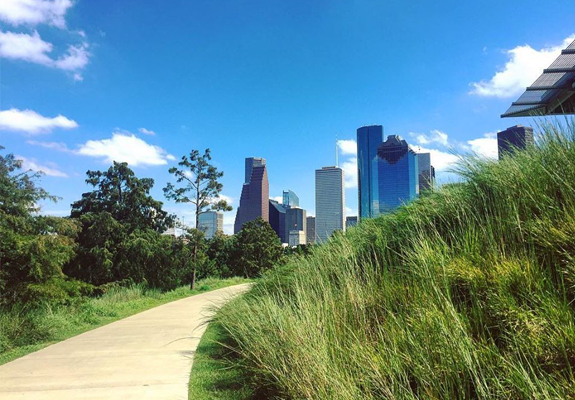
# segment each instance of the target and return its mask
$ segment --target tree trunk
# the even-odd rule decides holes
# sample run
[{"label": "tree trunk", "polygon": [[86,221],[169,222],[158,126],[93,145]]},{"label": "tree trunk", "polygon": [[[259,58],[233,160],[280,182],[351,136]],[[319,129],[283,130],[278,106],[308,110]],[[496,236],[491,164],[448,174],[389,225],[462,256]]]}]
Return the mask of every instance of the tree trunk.
[{"label": "tree trunk", "polygon": [[192,277],[190,286],[191,290],[194,290],[195,288],[196,275],[197,263],[197,243],[194,243],[193,252],[193,266]]}]

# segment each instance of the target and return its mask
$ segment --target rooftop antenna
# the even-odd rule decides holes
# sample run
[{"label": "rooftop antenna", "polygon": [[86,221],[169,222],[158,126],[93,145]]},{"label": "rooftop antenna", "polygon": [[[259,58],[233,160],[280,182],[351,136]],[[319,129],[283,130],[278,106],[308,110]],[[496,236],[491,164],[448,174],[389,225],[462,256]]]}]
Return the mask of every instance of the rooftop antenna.
[{"label": "rooftop antenna", "polygon": [[338,145],[337,134],[336,132],[335,139],[335,163],[336,167],[339,167],[338,162]]}]

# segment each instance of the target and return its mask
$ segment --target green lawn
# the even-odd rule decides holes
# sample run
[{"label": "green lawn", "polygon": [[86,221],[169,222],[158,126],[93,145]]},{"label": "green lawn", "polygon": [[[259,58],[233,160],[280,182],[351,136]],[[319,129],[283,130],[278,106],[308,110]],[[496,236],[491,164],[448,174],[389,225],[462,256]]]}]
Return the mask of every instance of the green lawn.
[{"label": "green lawn", "polygon": [[220,279],[208,278],[197,283],[196,289],[192,291],[187,286],[163,293],[159,291],[147,289],[140,285],[127,288],[120,288],[112,290],[97,298],[89,298],[69,306],[49,307],[31,310],[15,309],[0,311],[0,365],[55,343],[87,331],[160,305],[190,296],[209,291],[247,282],[248,280],[241,278]]},{"label": "green lawn", "polygon": [[250,387],[246,384],[246,380],[241,369],[233,367],[233,357],[221,342],[225,337],[221,328],[217,323],[211,323],[204,334],[196,351],[191,375],[189,385],[189,399],[198,400],[245,400],[252,399],[254,395]]}]

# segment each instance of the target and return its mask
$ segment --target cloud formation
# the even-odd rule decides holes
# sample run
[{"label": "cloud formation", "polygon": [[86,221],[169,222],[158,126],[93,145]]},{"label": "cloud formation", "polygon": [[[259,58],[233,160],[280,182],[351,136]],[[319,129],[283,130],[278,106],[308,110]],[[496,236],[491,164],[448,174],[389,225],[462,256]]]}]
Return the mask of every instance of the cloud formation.
[{"label": "cloud formation", "polygon": [[152,135],[152,136],[156,134],[153,130],[149,130],[145,128],[141,127],[143,128],[139,128],[138,131],[139,132],[142,134],[148,135]]},{"label": "cloud formation", "polygon": [[69,46],[67,52],[55,60],[49,56],[54,46],[50,43],[43,41],[36,30],[31,34],[22,33],[6,32],[0,31],[0,56],[8,59],[19,60],[38,64],[57,69],[74,72],[74,80],[82,80],[82,76],[78,71],[82,70],[88,64],[90,55],[87,43],[83,43],[80,45],[73,45]]},{"label": "cloud formation", "polygon": [[510,50],[506,51],[508,59],[504,67],[497,71],[491,79],[487,81],[483,80],[479,82],[471,83],[472,88],[471,93],[480,96],[506,98],[519,95],[525,88],[533,83],[543,71],[546,68],[558,57],[562,49],[566,48],[575,38],[575,34],[564,40],[561,44],[536,50],[529,45],[518,46]]},{"label": "cloud formation", "polygon": [[43,116],[31,110],[21,110],[14,108],[8,110],[0,111],[0,130],[25,132],[31,135],[51,132],[55,128],[70,129],[77,128],[78,124],[73,120],[71,120],[61,115],[51,118]]},{"label": "cloud formation", "polygon": [[148,144],[148,143],[132,134],[128,135],[121,133],[113,133],[112,138],[100,140],[89,140],[78,149],[77,154],[99,158],[103,158],[106,162],[110,163],[114,161],[121,162],[126,162],[131,166],[150,166],[165,165],[170,161],[175,160],[174,156],[168,153],[160,147]]},{"label": "cloud formation", "polygon": [[345,188],[348,189],[357,188],[358,183],[358,179],[357,158],[353,157],[341,163],[340,162],[340,167],[344,170],[345,184]]},{"label": "cloud formation", "polygon": [[415,138],[418,145],[427,145],[435,143],[445,147],[449,146],[448,145],[448,135],[440,130],[431,130],[429,135],[424,134],[420,133],[410,133],[410,136]]},{"label": "cloud formation", "polygon": [[337,145],[340,151],[343,155],[356,155],[357,153],[357,145],[356,140],[350,139],[346,140],[339,140],[337,141]]},{"label": "cloud formation", "polygon": [[24,25],[35,26],[39,24],[48,24],[60,28],[66,28],[65,17],[67,11],[72,5],[72,0],[2,0],[0,3],[0,20],[8,23],[14,26]]},{"label": "cloud formation", "polygon": [[22,168],[25,170],[31,170],[37,172],[41,172],[48,176],[57,177],[67,178],[68,176],[67,174],[59,170],[54,166],[47,166],[39,164],[35,160],[31,159],[21,156],[16,156],[16,158],[22,160]]},{"label": "cloud formation", "polygon": [[468,149],[476,154],[481,157],[494,159],[498,158],[497,133],[486,133],[483,137],[467,141]]},{"label": "cloud formation", "polygon": [[43,147],[48,149],[55,150],[61,152],[73,153],[73,151],[69,149],[65,143],[61,142],[48,142],[32,140],[29,140],[25,142],[30,145]]}]

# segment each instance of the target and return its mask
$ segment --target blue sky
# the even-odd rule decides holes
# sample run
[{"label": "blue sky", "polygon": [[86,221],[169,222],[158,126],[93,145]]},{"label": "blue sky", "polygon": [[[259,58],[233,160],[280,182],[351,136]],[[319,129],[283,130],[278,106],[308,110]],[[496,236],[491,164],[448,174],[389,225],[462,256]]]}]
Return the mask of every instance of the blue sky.
[{"label": "blue sky", "polygon": [[[326,1],[268,0],[256,1],[38,0],[1,0],[0,5],[0,144],[25,160],[26,167],[46,172],[41,184],[63,200],[43,206],[43,213],[66,215],[70,204],[89,188],[84,183],[86,170],[107,168],[113,159],[128,161],[139,176],[155,178],[154,196],[163,200],[162,188],[170,177],[167,171],[188,150],[211,148],[215,164],[225,172],[223,193],[237,206],[243,180],[244,157],[255,156],[267,158],[271,197],[290,187],[300,196],[302,206],[314,215],[314,169],[334,163],[336,133],[339,139],[340,163],[348,174],[346,197],[350,215],[357,215],[354,148],[355,129],[363,125],[382,124],[385,134],[400,134],[414,146],[432,151],[432,163],[438,166],[440,179],[449,179],[445,171],[454,160],[449,150],[494,155],[494,133],[516,123],[531,124],[532,120],[499,118],[524,87],[530,84],[575,34],[575,9],[571,0],[533,1]],[[166,202],[165,208],[191,220],[191,209]],[[236,210],[225,217],[228,233]]]}]

